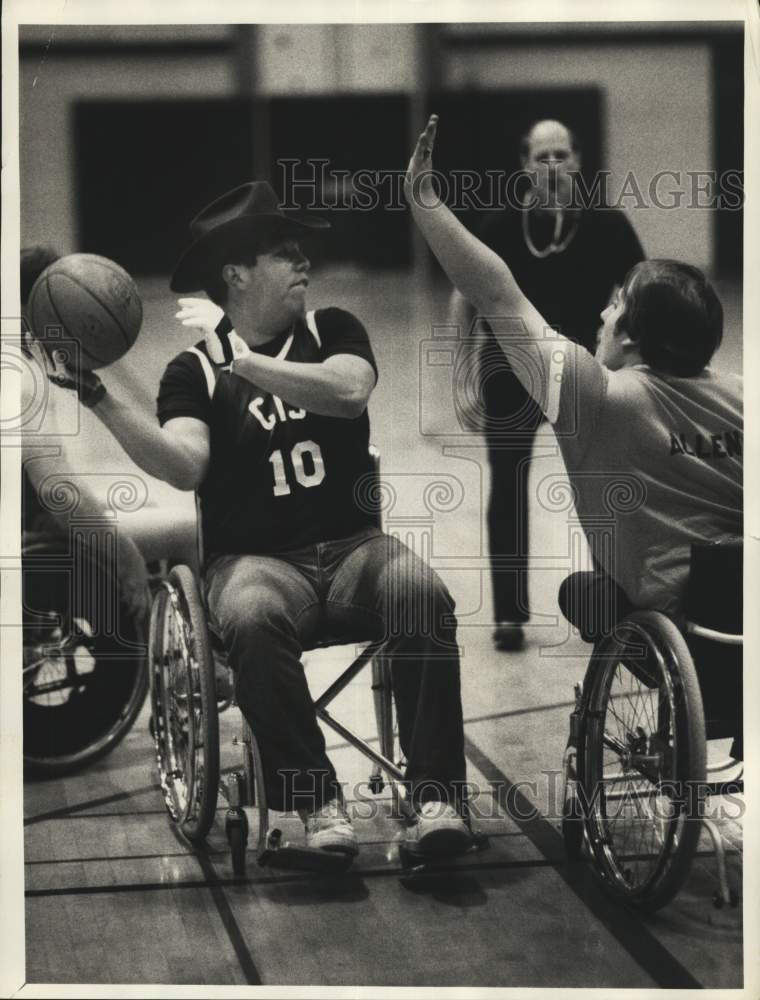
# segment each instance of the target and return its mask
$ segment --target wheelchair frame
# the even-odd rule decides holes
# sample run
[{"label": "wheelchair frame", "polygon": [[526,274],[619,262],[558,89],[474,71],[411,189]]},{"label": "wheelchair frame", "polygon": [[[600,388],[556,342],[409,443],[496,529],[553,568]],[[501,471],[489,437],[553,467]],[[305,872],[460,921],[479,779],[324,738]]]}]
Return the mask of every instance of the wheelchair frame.
[{"label": "wheelchair frame", "polygon": [[[658,612],[633,612],[617,624],[614,635],[600,640],[595,646],[582,686],[575,685],[575,706],[570,718],[570,732],[563,759],[562,832],[568,860],[581,860],[584,846],[592,867],[607,891],[615,898],[646,911],[654,911],[669,902],[684,884],[696,853],[702,825],[708,830],[716,853],[720,886],[713,897],[715,906],[737,905],[737,894],[729,887],[722,839],[715,821],[700,815],[700,797],[743,792],[742,772],[729,781],[707,780],[734,762],[729,759],[706,768],[706,735],[703,704],[696,667],[684,637],[672,621]],[[607,662],[614,658],[635,674],[626,661],[626,644],[637,640],[654,652],[657,672],[657,727],[649,734],[640,725],[627,731],[625,744],[605,727],[607,704],[600,705],[599,692]],[[605,805],[627,797],[646,800],[653,792],[634,789],[644,781],[667,800],[669,814],[650,877],[639,883],[634,880],[638,858],[621,852],[616,858],[614,823],[609,823]],[[606,751],[617,754],[623,772],[591,782],[589,757]],[[744,637],[686,622],[686,633],[726,645],[741,645]],[[604,782],[625,781],[623,790],[608,794]],[[673,733],[664,741],[659,731],[664,719]],[[651,688],[654,677],[640,674],[640,682]],[[669,770],[666,759],[673,746]]]},{"label": "wheelchair frame", "polygon": [[[241,750],[241,767],[220,779],[216,662],[227,660],[208,625],[206,610],[194,573],[186,566],[175,566],[162,584],[152,607],[150,641],[152,725],[160,783],[171,819],[192,843],[202,843],[213,823],[219,790],[228,803],[224,826],[231,850],[234,874],[244,876],[249,827],[245,807],[258,807],[258,838],[256,855],[259,865],[341,872],[352,862],[349,856],[287,844],[278,828],[270,829],[260,754],[254,734],[243,717],[240,736],[232,740]],[[317,717],[374,763],[369,782],[370,791],[378,795],[388,782],[401,815],[411,819],[412,811],[406,796],[402,766],[393,759],[395,742],[390,668],[383,656],[384,642],[368,643],[356,658],[315,701]],[[370,663],[372,667],[372,687],[380,747],[379,751],[330,714],[326,707]],[[167,650],[174,645],[185,670],[181,680]],[[175,642],[168,641],[168,633],[179,625]],[[322,642],[310,648],[325,648],[336,643]]]},{"label": "wheelchair frame", "polygon": [[[201,843],[212,826],[219,791],[227,801],[225,829],[232,855],[233,873],[244,876],[249,828],[245,807],[258,807],[258,835],[256,857],[259,865],[335,872],[345,870],[353,860],[345,855],[285,843],[278,828],[270,829],[259,749],[253,732],[243,717],[240,735],[232,740],[241,749],[241,768],[221,778],[219,759],[218,708],[215,692],[215,661],[229,669],[219,637],[214,634],[195,572],[187,566],[174,566],[158,588],[151,611],[149,647],[152,716],[151,727],[160,781],[169,816],[191,842]],[[384,655],[385,642],[368,642],[352,662],[315,700],[316,716],[373,763],[368,789],[378,795],[388,783],[398,815],[410,824],[416,818],[404,782],[403,758],[397,746],[390,667]],[[371,665],[373,701],[378,733],[379,751],[327,711],[331,702],[367,665]],[[167,674],[176,670],[167,653],[167,635],[172,618],[179,622],[177,644],[185,665],[183,683],[185,693],[175,692]],[[198,567],[202,565],[203,548],[199,499],[196,495]],[[418,857],[406,856],[402,847],[401,862],[413,870],[425,867]],[[473,848],[479,850],[488,845],[487,836],[473,830]],[[375,476],[379,474],[379,451],[370,445]],[[342,644],[328,640],[316,643],[311,650]]]}]

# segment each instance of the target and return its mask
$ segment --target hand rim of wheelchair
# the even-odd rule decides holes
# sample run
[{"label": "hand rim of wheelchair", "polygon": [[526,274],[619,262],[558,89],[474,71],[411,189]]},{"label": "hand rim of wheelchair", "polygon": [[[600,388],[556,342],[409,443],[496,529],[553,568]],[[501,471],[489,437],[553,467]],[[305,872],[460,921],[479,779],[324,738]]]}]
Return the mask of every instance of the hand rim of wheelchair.
[{"label": "hand rim of wheelchair", "polygon": [[[149,646],[151,703],[153,724],[153,735],[159,779],[166,806],[172,820],[189,840],[195,843],[202,842],[213,824],[219,788],[219,739],[215,680],[204,609],[193,572],[186,566],[175,566],[154,597],[151,613]],[[182,678],[184,690],[176,691],[172,679]]]},{"label": "hand rim of wheelchair", "polygon": [[[91,622],[81,616],[75,617],[67,605],[35,610],[34,615],[43,621],[38,624],[50,631],[50,642],[40,642],[38,636],[33,637],[30,623],[25,620],[22,635],[24,659],[22,687],[25,715],[23,760],[26,773],[35,777],[55,777],[64,775],[95,762],[112,751],[128,733],[139,713],[148,691],[148,677],[143,655],[137,645],[133,654],[103,650],[103,643],[110,637],[92,633]],[[57,692],[83,691],[97,680],[98,671],[108,671],[108,660],[122,663],[129,662],[133,668],[126,698],[100,733],[77,749],[54,754],[33,747],[33,727],[26,715],[36,707],[35,698]],[[35,573],[45,570],[44,562],[49,558],[53,570],[72,558],[67,538],[45,533],[27,533],[22,542],[22,569],[25,585],[29,585]],[[34,686],[39,673],[46,665],[57,671],[57,676],[38,689]],[[89,670],[79,673],[75,662],[84,648],[95,664]],[[128,640],[140,644],[140,626],[130,624],[131,634]],[[134,621],[126,612],[119,617],[120,626]],[[93,556],[101,573],[108,574],[102,562]],[[26,662],[29,653],[37,657],[33,662]],[[55,712],[55,706],[38,706]],[[36,568],[34,560],[41,561]]]},{"label": "hand rim of wheelchair", "polygon": [[[634,612],[618,625],[615,634],[596,645],[584,684],[586,710],[578,747],[579,788],[584,794],[583,820],[593,866],[610,894],[642,909],[655,910],[673,898],[687,877],[698,844],[701,825],[699,815],[692,815],[694,803],[689,783],[705,782],[705,725],[700,689],[693,661],[681,633],[667,617],[656,612]],[[627,794],[635,804],[654,794],[666,799],[670,816],[644,816],[644,823],[660,824],[648,852],[632,851],[624,835],[619,843],[607,806],[622,795],[611,796],[605,791],[603,751],[615,753]],[[605,727],[614,679],[620,669],[626,669],[626,682],[635,677],[639,685],[654,690],[647,681],[657,680],[658,721],[649,734],[644,729],[645,718],[636,716],[637,726],[628,727],[623,741]],[[645,673],[625,666],[624,643],[639,642],[653,657],[656,679],[648,662]],[[658,730],[663,724],[663,715],[669,732],[665,742]],[[641,792],[641,782],[648,783],[653,790]],[[643,878],[638,878],[639,865],[646,865]],[[667,795],[672,786],[677,795]],[[677,794],[685,786],[686,796]]]}]

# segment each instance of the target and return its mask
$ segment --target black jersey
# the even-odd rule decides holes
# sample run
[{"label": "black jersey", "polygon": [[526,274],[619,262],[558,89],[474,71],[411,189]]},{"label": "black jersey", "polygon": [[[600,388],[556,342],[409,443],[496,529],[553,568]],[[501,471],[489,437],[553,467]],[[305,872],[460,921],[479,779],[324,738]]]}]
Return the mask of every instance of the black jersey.
[{"label": "black jersey", "polygon": [[[597,331],[601,324],[600,313],[606,306],[615,286],[621,285],[629,269],[644,258],[642,247],[630,223],[620,210],[607,208],[581,210],[576,232],[563,251],[539,259],[529,250],[523,231],[523,210],[508,208],[487,215],[479,231],[481,240],[506,262],[521,290],[550,325],[594,354]],[[540,415],[516,377],[495,338],[489,335],[482,347],[482,363],[488,374],[482,385],[483,402],[490,417],[514,421],[523,411],[527,426],[532,427]],[[531,215],[529,234],[540,248],[550,242],[554,220]]]},{"label": "black jersey", "polygon": [[[482,241],[506,262],[521,290],[548,323],[570,339],[580,343],[593,353],[598,329],[601,324],[600,313],[606,306],[615,285],[621,285],[629,269],[644,258],[642,247],[630,223],[622,211],[611,208],[582,209],[574,235],[563,251],[539,259],[530,252],[523,231],[523,211],[507,208],[487,215],[478,233]],[[540,248],[551,240],[554,218],[543,219],[534,213],[528,213],[531,237]]]},{"label": "black jersey", "polygon": [[[171,361],[162,378],[158,399],[158,417],[161,424],[181,415],[204,420],[210,428],[210,464],[198,492],[201,502],[204,555],[274,553],[347,536],[376,520],[361,498],[366,491],[356,489],[358,481],[371,474],[373,467],[369,452],[369,419],[366,411],[352,419],[323,416],[305,411],[210,362],[203,340]],[[316,364],[335,354],[352,354],[365,358],[378,373],[366,330],[353,315],[335,307],[308,314],[288,331],[254,351],[288,361]]]}]

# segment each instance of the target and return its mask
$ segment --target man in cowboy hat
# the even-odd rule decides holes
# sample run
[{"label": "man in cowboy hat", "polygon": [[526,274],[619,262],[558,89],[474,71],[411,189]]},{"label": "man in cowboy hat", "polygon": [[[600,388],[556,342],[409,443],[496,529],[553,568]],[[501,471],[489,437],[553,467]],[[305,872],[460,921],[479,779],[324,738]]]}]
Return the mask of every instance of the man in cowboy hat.
[{"label": "man in cowboy hat", "polygon": [[[297,238],[328,225],[324,220],[281,211],[269,185],[252,182],[225,194],[202,211],[190,225],[192,241],[175,270],[170,287],[176,292],[204,291],[219,306],[221,319],[201,341],[172,360],[163,374],[158,399],[158,425],[121,402],[114,391],[96,392],[92,373],[82,373],[77,385],[83,402],[95,401],[95,412],[142,468],[179,488],[198,491],[201,501],[207,603],[235,671],[237,700],[260,744],[269,804],[276,809],[297,809],[304,820],[308,845],[353,856],[358,848],[334,769],[328,757],[300,660],[301,651],[321,635],[388,639],[402,748],[408,761],[406,776],[419,822],[408,831],[413,851],[453,854],[470,846],[470,832],[461,815],[465,762],[453,600],[438,576],[403,544],[378,530],[373,511],[361,499],[361,485],[372,472],[367,405],[378,374],[366,330],[355,316],[336,307],[305,313],[309,266]],[[419,631],[409,631],[410,609],[419,609]],[[189,325],[200,322],[186,302]]]}]

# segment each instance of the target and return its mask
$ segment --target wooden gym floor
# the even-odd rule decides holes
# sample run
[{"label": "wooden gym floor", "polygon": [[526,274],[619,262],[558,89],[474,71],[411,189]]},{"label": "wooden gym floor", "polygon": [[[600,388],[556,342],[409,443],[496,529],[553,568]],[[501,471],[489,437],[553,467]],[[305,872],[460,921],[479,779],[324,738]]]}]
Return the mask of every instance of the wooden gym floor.
[{"label": "wooden gym floor", "polygon": [[[422,546],[457,598],[469,779],[478,787],[474,803],[491,846],[413,884],[404,879],[396,848],[400,827],[389,815],[389,798],[380,796],[374,814],[350,792],[368,778],[369,763],[328,732],[329,751],[349,792],[362,851],[350,873],[337,878],[256,868],[251,855],[247,880],[233,879],[220,806],[205,852],[194,851],[172,832],[157,784],[145,708],[134,728],[110,756],[79,774],[55,781],[28,782],[25,788],[26,978],[28,983],[557,987],[738,987],[742,985],[742,909],[712,907],[718,873],[705,838],[687,884],[677,898],[654,917],[643,918],[606,900],[585,865],[565,865],[557,815],[560,769],[574,684],[583,674],[589,648],[569,633],[555,601],[559,582],[585,556],[572,512],[548,501],[546,491],[563,474],[555,443],[546,435],[538,445],[531,470],[532,621],[525,650],[514,654],[496,653],[490,644],[490,594],[482,514],[487,490],[487,463],[479,439],[459,435],[444,391],[446,366],[430,363],[431,317],[443,321],[441,292],[422,294],[407,275],[367,276],[350,271],[315,276],[309,304],[339,304],[354,311],[368,326],[382,375],[371,405],[373,439],[382,452],[382,472],[397,493],[396,505],[386,514],[386,528]],[[147,320],[137,347],[114,371],[135,385],[136,399],[151,407],[162,365],[188,342],[159,283],[142,283]],[[192,500],[150,480],[150,516],[164,526],[163,542],[177,550],[192,513]],[[107,474],[134,468],[96,424],[82,423],[82,459]],[[368,673],[340,696],[335,711],[362,735],[374,732]],[[741,888],[741,807],[728,802],[721,822],[732,885]],[[736,293],[725,299],[729,322],[720,364],[731,369],[742,363]],[[334,674],[347,651],[335,648],[312,656],[307,671],[315,692]],[[229,766],[234,714],[222,715],[223,762]],[[298,836],[298,820],[283,818],[284,830]]]}]

